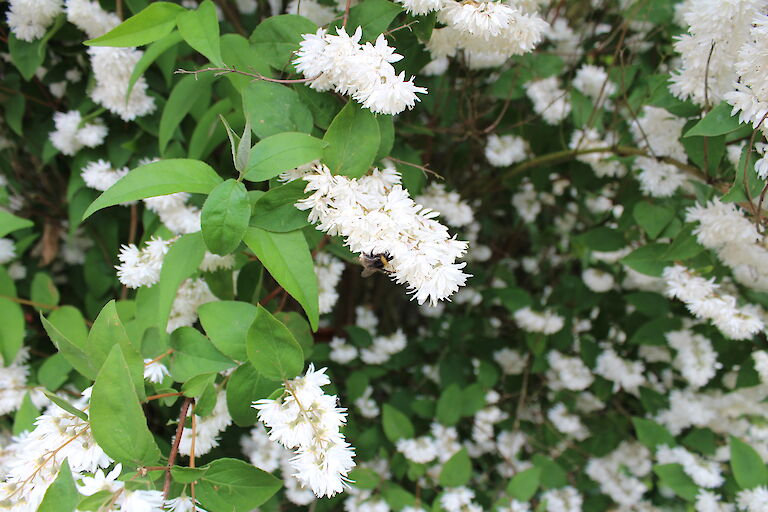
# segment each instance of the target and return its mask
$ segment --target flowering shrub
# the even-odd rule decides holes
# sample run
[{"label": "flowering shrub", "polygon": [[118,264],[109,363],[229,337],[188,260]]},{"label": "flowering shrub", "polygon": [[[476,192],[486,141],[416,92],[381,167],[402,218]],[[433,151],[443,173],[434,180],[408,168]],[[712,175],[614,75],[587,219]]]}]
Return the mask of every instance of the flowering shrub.
[{"label": "flowering shrub", "polygon": [[693,510],[700,512],[768,510],[768,278],[766,230],[768,79],[768,3],[754,0],[554,1],[396,0],[182,1],[9,0],[2,34],[0,166],[0,509],[19,511],[266,511],[539,512]]}]

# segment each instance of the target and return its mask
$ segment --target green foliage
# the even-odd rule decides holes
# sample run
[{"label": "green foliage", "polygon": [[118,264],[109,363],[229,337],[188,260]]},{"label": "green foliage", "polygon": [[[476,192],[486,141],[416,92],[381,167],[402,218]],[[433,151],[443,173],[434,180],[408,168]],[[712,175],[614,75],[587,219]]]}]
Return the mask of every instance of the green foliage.
[{"label": "green foliage", "polygon": [[178,15],[177,21],[179,33],[187,44],[207,58],[214,64],[220,67],[223,63],[220,47],[219,36],[219,25],[215,7],[213,1],[207,0],[201,3],[195,11],[187,11]]},{"label": "green foliage", "polygon": [[213,511],[250,512],[253,508],[262,505],[281,488],[281,481],[270,474],[240,460],[226,458],[222,458],[200,468],[202,474],[196,478],[196,494],[203,507]]},{"label": "green foliage", "polygon": [[288,328],[261,306],[257,306],[256,315],[246,337],[246,346],[248,358],[254,369],[266,378],[276,381],[285,381],[293,378],[303,371],[304,363],[304,356],[301,348]]},{"label": "green foliage", "polygon": [[768,469],[760,456],[752,447],[735,437],[730,436],[730,449],[731,465],[733,470],[734,478],[741,489],[750,489],[768,484]]},{"label": "green foliage", "polygon": [[370,167],[378,152],[380,144],[379,124],[373,114],[353,102],[348,102],[331,123],[323,139],[327,145],[323,154],[323,159],[334,174],[343,174],[354,178],[362,176]]},{"label": "green foliage", "polygon": [[248,226],[251,210],[246,189],[242,182],[230,179],[220,184],[210,192],[203,206],[201,216],[202,235],[208,249],[215,254],[225,255],[234,251],[239,245]]},{"label": "green foliage", "polygon": [[58,475],[45,492],[43,499],[37,510],[40,512],[73,512],[77,507],[80,495],[77,490],[75,484],[69,465],[66,459],[62,463]]},{"label": "green foliage", "polygon": [[472,464],[466,449],[461,449],[453,455],[445,463],[440,473],[439,480],[440,485],[446,487],[459,487],[467,484],[471,478],[472,472]]},{"label": "green foliage", "polygon": [[382,408],[382,425],[385,435],[390,441],[395,442],[400,439],[408,439],[414,437],[414,428],[409,418],[399,410],[390,404],[384,404]]},{"label": "green foliage", "polygon": [[251,149],[247,159],[247,166],[245,172],[245,179],[252,181],[262,181],[270,179],[285,171],[319,159],[323,156],[323,141],[304,133],[282,132],[268,137],[260,141]]},{"label": "green foliage", "polygon": [[185,10],[180,6],[169,2],[160,1],[152,3],[140,12],[129,18],[113,29],[101,36],[84,42],[84,44],[91,46],[104,46],[129,47],[146,45],[167,36],[176,27],[176,17]]}]

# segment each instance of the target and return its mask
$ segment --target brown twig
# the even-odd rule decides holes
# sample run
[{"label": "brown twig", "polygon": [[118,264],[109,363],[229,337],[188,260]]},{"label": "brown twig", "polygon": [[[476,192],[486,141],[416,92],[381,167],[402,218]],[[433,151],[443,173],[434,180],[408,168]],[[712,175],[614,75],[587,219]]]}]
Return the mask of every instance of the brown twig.
[{"label": "brown twig", "polygon": [[266,296],[261,300],[259,301],[259,305],[264,306],[267,304],[279,294],[284,289],[280,286],[279,286],[274,289]]},{"label": "brown twig", "polygon": [[346,0],[345,8],[344,13],[342,25],[345,29],[348,21],[351,5],[351,0]]},{"label": "brown twig", "polygon": [[187,397],[182,403],[179,417],[179,421],[176,432],[175,438],[169,456],[163,489],[163,493],[164,499],[168,500],[171,482],[171,469],[175,462],[177,456],[186,418],[189,408],[194,399]]},{"label": "brown twig", "polygon": [[0,294],[0,298],[3,298],[19,304],[31,306],[38,308],[45,309],[55,310],[60,308],[61,306],[40,303],[29,300],[11,296]]},{"label": "brown twig", "polygon": [[238,70],[234,67],[230,68],[222,67],[215,67],[213,68],[206,68],[198,70],[188,70],[178,69],[173,73],[178,74],[192,74],[196,76],[200,73],[207,72],[214,72],[217,77],[227,73],[233,73],[242,75],[269,82],[283,84],[304,83],[311,82],[320,76],[301,79],[275,79],[264,76],[258,73],[250,73]]},{"label": "brown twig", "polygon": [[165,393],[148,396],[145,401],[149,401],[162,398],[174,396],[180,396],[184,393],[180,392],[168,392],[170,393]]}]

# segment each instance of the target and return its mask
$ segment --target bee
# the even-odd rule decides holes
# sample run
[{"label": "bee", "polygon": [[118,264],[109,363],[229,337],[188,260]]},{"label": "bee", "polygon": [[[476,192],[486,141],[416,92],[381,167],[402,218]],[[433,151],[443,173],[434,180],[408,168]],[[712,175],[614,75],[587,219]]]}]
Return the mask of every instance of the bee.
[{"label": "bee", "polygon": [[392,258],[388,252],[372,254],[374,253],[362,253],[359,257],[360,262],[363,267],[362,276],[367,278],[377,272],[389,273],[393,270],[390,263],[393,258]]}]

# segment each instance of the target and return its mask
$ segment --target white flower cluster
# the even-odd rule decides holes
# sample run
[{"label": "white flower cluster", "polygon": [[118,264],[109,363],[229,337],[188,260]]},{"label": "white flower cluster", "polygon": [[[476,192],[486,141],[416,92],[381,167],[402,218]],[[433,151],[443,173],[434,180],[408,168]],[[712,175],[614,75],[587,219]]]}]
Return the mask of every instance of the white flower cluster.
[{"label": "white flower cluster", "polygon": [[715,199],[704,205],[697,205],[686,209],[686,221],[699,223],[694,231],[698,242],[705,247],[716,252],[720,260],[732,270],[734,278],[742,285],[761,291],[768,291],[768,272],[763,263],[768,255],[768,250],[763,245],[763,236],[758,232],[754,223],[750,221],[734,203],[724,203]]},{"label": "white flower cluster", "polygon": [[[14,360],[8,366],[0,366],[0,415],[5,415],[18,410],[21,406],[25,396],[29,393],[31,398],[36,406],[41,406],[47,402],[43,395],[27,383],[30,371],[27,361],[29,356],[29,351],[26,347],[22,347],[19,351]],[[0,358],[0,363],[2,363],[2,358]]]},{"label": "white flower cluster", "polygon": [[145,243],[145,247],[140,249],[134,244],[122,245],[118,258],[121,264],[116,266],[118,279],[124,285],[130,288],[137,288],[142,286],[151,287],[159,281],[162,264],[172,242],[153,237]]},{"label": "white flower cluster", "polygon": [[612,108],[612,104],[608,98],[617,92],[617,85],[609,79],[608,74],[603,67],[587,64],[585,64],[578,69],[572,83],[575,88],[593,101],[596,107],[602,107],[608,109]]},{"label": "white flower cluster", "polygon": [[319,497],[330,497],[343,491],[348,481],[347,477],[354,465],[354,450],[346,441],[340,429],[346,420],[346,410],[337,406],[337,397],[324,394],[322,387],[330,383],[324,368],[317,371],[310,365],[304,376],[285,382],[285,393],[275,400],[265,399],[254,402],[253,407],[258,410],[258,418],[270,429],[269,436],[271,440],[280,442],[286,448],[296,450],[290,462],[295,476],[304,486],[308,487]]},{"label": "white flower cluster", "polygon": [[760,127],[764,132],[768,127],[763,119],[768,113],[768,89],[766,85],[768,78],[768,61],[766,61],[766,37],[768,37],[768,16],[763,12],[758,12],[752,20],[749,29],[749,37],[739,50],[735,68],[736,74],[740,77],[733,84],[734,90],[727,92],[724,97],[733,107],[732,115],[739,111],[739,118],[741,122],[749,122],[756,128]]},{"label": "white flower cluster", "polygon": [[500,367],[502,371],[505,375],[515,375],[523,373],[527,360],[519,351],[505,347],[493,353],[493,358]]},{"label": "white flower cluster", "polygon": [[724,99],[726,94],[733,89],[738,76],[736,69],[739,61],[739,50],[752,36],[750,29],[751,23],[755,16],[765,5],[759,0],[748,0],[729,2],[724,2],[717,0],[691,0],[683,3],[682,19],[688,26],[688,33],[679,36],[674,44],[675,50],[680,54],[681,64],[672,75],[670,89],[672,93],[683,99],[689,98],[699,105],[716,104]]},{"label": "white flower cluster", "polygon": [[567,92],[560,88],[560,82],[556,76],[547,78],[531,81],[525,85],[526,93],[533,104],[534,111],[548,124],[553,125],[558,125],[570,114],[572,106],[569,100],[569,96]]},{"label": "white flower cluster", "polygon": [[406,283],[420,305],[427,301],[434,304],[449,297],[465,284],[469,276],[460,270],[466,265],[455,261],[466,252],[467,244],[450,237],[447,228],[435,220],[437,213],[416,204],[401,185],[399,172],[391,169],[375,170],[371,175],[356,179],[333,175],[325,165],[319,165],[302,179],[308,182],[305,192],[313,192],[309,197],[298,202],[296,208],[309,211],[309,221],[317,224],[317,228],[331,235],[344,236],[346,245],[354,252],[364,254],[387,254],[393,280],[400,284]]},{"label": "white flower cluster", "polygon": [[661,464],[679,464],[683,467],[683,471],[699,486],[705,488],[716,488],[721,486],[724,482],[719,466],[716,462],[708,461],[690,452],[682,447],[669,448],[668,446],[660,446],[657,450],[656,455],[657,461]]},{"label": "white flower cluster", "polygon": [[548,419],[559,432],[578,441],[582,441],[590,435],[589,431],[582,423],[578,415],[569,413],[564,403],[559,403],[548,410],[547,415]]},{"label": "white flower cluster", "polygon": [[62,11],[62,7],[61,0],[10,0],[6,19],[9,27],[16,38],[23,41],[30,42],[43,37],[48,28]]},{"label": "white flower cluster", "polygon": [[440,506],[447,512],[482,512],[482,507],[474,501],[475,496],[475,492],[467,487],[461,487],[447,488],[440,497]]},{"label": "white flower cluster", "polygon": [[[291,14],[297,14],[305,17],[312,21],[319,26],[324,26],[329,24],[336,18],[336,9],[320,3],[315,0],[291,0],[286,7],[286,13]],[[254,1],[255,7],[257,5]]]},{"label": "white flower cluster", "polygon": [[486,158],[490,164],[496,167],[505,167],[524,160],[530,156],[530,149],[527,141],[520,136],[512,135],[505,135],[501,136],[494,134],[490,134],[486,142],[485,153]]},{"label": "white flower cluster", "polygon": [[714,278],[706,279],[681,265],[674,265],[665,268],[663,276],[667,286],[666,292],[668,296],[679,299],[684,302],[688,310],[696,317],[710,320],[726,337],[737,340],[748,339],[764,329],[764,324],[757,306],[751,305],[737,306],[736,297],[723,291],[718,284],[714,283]]},{"label": "white flower cluster", "polygon": [[107,468],[113,462],[97,444],[92,435],[88,422],[67,412],[52,403],[45,413],[35,420],[35,428],[30,432],[26,432],[15,438],[9,446],[3,447],[6,453],[3,462],[3,481],[0,485],[0,495],[3,499],[3,505],[17,512],[32,512],[37,510],[48,488],[58,475],[62,461],[67,460],[73,474],[91,473],[100,468]]},{"label": "white flower cluster", "polygon": [[615,286],[615,280],[612,274],[595,268],[588,268],[583,271],[581,276],[584,283],[591,291],[598,293],[604,293],[610,291]]},{"label": "white flower cluster", "polygon": [[547,361],[550,367],[547,371],[546,375],[548,382],[548,387],[554,391],[565,389],[576,391],[586,390],[593,382],[594,378],[590,370],[578,356],[567,356],[556,350],[551,350],[547,355]]},{"label": "white flower cluster", "polygon": [[542,501],[546,501],[546,508],[547,512],[579,512],[582,510],[583,498],[576,488],[569,486],[556,489],[551,489],[542,494]]},{"label": "white flower cluster", "polygon": [[614,383],[614,392],[623,389],[630,393],[635,394],[639,393],[639,386],[643,385],[646,381],[643,374],[645,370],[644,364],[640,361],[634,361],[620,357],[612,348],[607,348],[598,356],[594,372],[598,375]]},{"label": "white flower cluster", "polygon": [[427,464],[436,460],[442,463],[446,461],[462,448],[458,441],[458,434],[454,428],[450,427],[445,427],[435,422],[431,426],[431,434],[409,439],[401,438],[396,443],[396,447],[399,452],[410,461],[420,464]]},{"label": "white flower cluster", "polygon": [[330,343],[331,350],[329,358],[339,364],[347,364],[359,356],[364,363],[372,365],[380,365],[386,363],[395,354],[403,350],[407,345],[407,339],[401,329],[389,335],[383,335],[377,334],[377,328],[378,320],[370,309],[359,305],[356,309],[356,325],[368,331],[372,337],[372,342],[370,346],[360,349],[348,343],[343,338],[334,337]]},{"label": "white flower cluster", "polygon": [[714,377],[718,369],[722,366],[717,360],[717,354],[714,350],[710,341],[701,335],[695,334],[689,330],[680,330],[666,333],[665,336],[671,348],[675,349],[676,353],[674,364],[691,387],[695,389],[703,386]]},{"label": "white flower cluster", "polygon": [[[96,84],[90,92],[92,100],[128,122],[137,118],[154,112],[156,106],[153,98],[147,94],[147,84],[144,77],[139,77],[128,96],[128,87],[133,70],[143,55],[142,51],[132,48],[106,47],[90,47],[88,51]],[[89,38],[97,38],[120,24],[121,20],[117,16],[102,9],[98,3],[87,0],[66,0],[67,19],[87,34]]]},{"label": "white flower cluster", "polygon": [[90,162],[81,169],[81,176],[87,187],[103,192],[112,186],[124,176],[128,174],[129,168],[125,167],[118,169],[114,169],[112,164],[102,159]]},{"label": "white flower cluster", "polygon": [[186,234],[200,231],[200,217],[201,213],[199,208],[186,204],[191,195],[185,192],[180,192],[166,195],[147,198],[143,200],[146,207],[151,211],[157,214],[162,222],[168,229],[177,234]]},{"label": "white flower cluster", "polygon": [[334,90],[340,94],[351,95],[353,99],[375,113],[388,114],[397,114],[406,109],[412,108],[419,99],[416,94],[427,94],[427,89],[413,85],[413,78],[406,80],[404,71],[398,75],[391,64],[404,58],[389,47],[383,34],[378,37],[374,44],[368,43],[361,45],[362,30],[359,26],[351,37],[343,27],[339,27],[335,36],[328,33],[321,28],[314,34],[304,34],[294,61],[295,68],[311,81],[309,86],[320,91]]},{"label": "white flower cluster", "polygon": [[330,313],[338,300],[339,295],[336,289],[345,267],[343,262],[327,253],[322,252],[316,255],[314,268],[318,281],[319,314]]},{"label": "white flower cluster", "polygon": [[618,447],[606,456],[599,458],[591,458],[587,464],[585,471],[589,477],[600,485],[600,490],[620,505],[631,507],[635,506],[642,500],[642,496],[648,489],[641,479],[645,477],[650,473],[652,465],[650,453],[643,445],[635,442],[623,441]]},{"label": "white flower cluster", "polygon": [[414,199],[419,204],[428,209],[439,213],[440,217],[450,226],[455,227],[463,227],[468,226],[473,223],[475,219],[473,209],[467,202],[463,200],[458,192],[454,191],[448,191],[444,184],[432,182],[424,188],[421,194]]},{"label": "white flower cluster", "polygon": [[435,63],[439,61],[438,70],[444,71],[448,63],[448,57],[454,57],[459,50],[463,50],[469,66],[476,69],[499,66],[505,63],[510,57],[530,52],[541,40],[548,25],[536,12],[527,12],[520,6],[522,2],[464,1],[445,0],[441,2],[433,0],[401,0],[408,8],[438,10],[437,19],[447,27],[434,29],[427,46]]},{"label": "white flower cluster", "polygon": [[65,155],[72,156],[84,147],[96,147],[102,144],[108,132],[107,128],[98,118],[91,122],[84,122],[80,113],[75,110],[67,112],[58,112],[54,114],[54,118],[55,129],[49,136],[51,142],[55,148]]},{"label": "white flower cluster", "polygon": [[564,318],[549,310],[538,312],[533,310],[529,307],[524,307],[514,312],[513,317],[516,323],[523,329],[528,332],[536,333],[540,333],[548,335],[559,332],[564,327]]},{"label": "white flower cluster", "polygon": [[172,332],[179,327],[194,325],[198,318],[197,310],[204,304],[219,300],[211,291],[205,280],[201,278],[191,278],[186,280],[180,285],[173,303],[166,329],[168,333]]},{"label": "white flower cluster", "polygon": [[219,444],[219,434],[232,424],[232,419],[227,408],[226,397],[226,392],[222,390],[217,393],[216,404],[210,414],[204,417],[195,415],[195,428],[193,437],[191,427],[184,427],[179,445],[179,453],[183,455],[191,455],[193,442],[194,440],[194,451],[196,456],[204,455]]},{"label": "white flower cluster", "polygon": [[13,240],[9,238],[0,238],[0,264],[6,264],[12,261],[16,256],[16,249],[15,244]]}]

